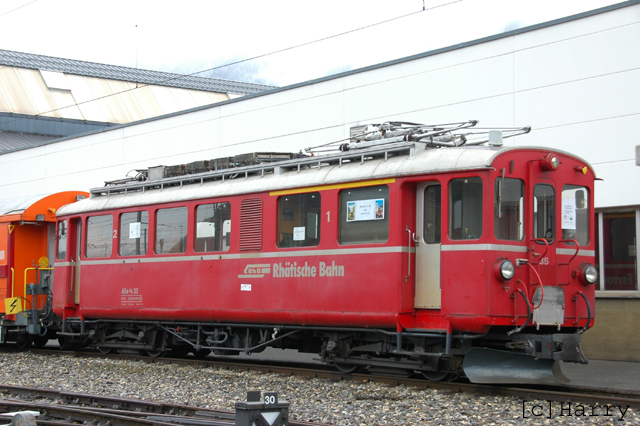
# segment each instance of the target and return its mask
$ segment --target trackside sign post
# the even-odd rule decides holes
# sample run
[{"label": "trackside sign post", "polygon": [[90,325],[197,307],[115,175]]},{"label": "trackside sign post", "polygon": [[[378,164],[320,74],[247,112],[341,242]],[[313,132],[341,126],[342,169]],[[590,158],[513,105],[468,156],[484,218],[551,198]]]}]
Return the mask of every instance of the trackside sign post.
[{"label": "trackside sign post", "polygon": [[235,426],[251,426],[255,425],[274,426],[289,426],[288,417],[289,402],[285,401],[278,401],[278,392],[266,392],[262,398],[260,391],[249,391],[247,395],[247,402],[236,402],[235,407],[236,411]]}]

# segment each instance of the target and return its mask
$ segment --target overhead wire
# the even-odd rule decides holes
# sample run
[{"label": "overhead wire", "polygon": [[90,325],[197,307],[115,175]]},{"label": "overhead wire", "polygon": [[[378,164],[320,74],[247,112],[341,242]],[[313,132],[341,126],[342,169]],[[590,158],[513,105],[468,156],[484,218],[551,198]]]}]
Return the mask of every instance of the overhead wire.
[{"label": "overhead wire", "polygon": [[[39,116],[96,101],[125,93],[152,85],[166,85],[166,83],[203,73],[235,65],[273,55],[317,43],[363,30],[415,15],[424,12],[461,2],[464,0],[455,0],[449,2],[430,7],[425,9],[423,4],[423,8],[420,10],[365,26],[300,44],[236,61],[188,74],[182,74],[152,83],[142,83],[133,88],[91,99],[86,101],[74,103],[73,105],[57,108],[37,114]],[[0,123],[0,127],[6,124],[17,121],[23,120],[26,118],[15,118],[17,119],[7,121]],[[29,4],[28,3],[15,9],[16,10]],[[5,13],[6,15],[14,10]],[[31,3],[38,1],[34,0]]]},{"label": "overhead wire", "polygon": [[0,18],[1,17],[13,12],[22,8],[29,5],[30,4],[34,3],[39,0],[32,0],[31,2],[27,3],[24,4],[18,7],[8,11],[2,14],[0,14]]}]

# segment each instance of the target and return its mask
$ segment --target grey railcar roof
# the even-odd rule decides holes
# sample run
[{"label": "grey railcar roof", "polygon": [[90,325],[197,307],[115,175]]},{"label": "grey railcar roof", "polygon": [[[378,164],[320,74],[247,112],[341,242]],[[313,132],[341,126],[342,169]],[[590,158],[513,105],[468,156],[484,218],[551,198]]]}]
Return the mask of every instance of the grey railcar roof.
[{"label": "grey railcar roof", "polygon": [[[306,168],[299,170],[289,170],[279,174],[252,175],[245,179],[242,171],[247,168],[229,169],[227,175],[237,171],[241,176],[235,179],[218,180],[199,183],[200,175],[192,175],[199,182],[189,185],[165,187],[164,189],[148,189],[141,191],[115,194],[92,197],[66,206],[59,210],[58,216],[89,212],[186,201],[199,199],[227,197],[241,194],[260,193],[310,187],[424,174],[442,173],[463,170],[477,170],[490,168],[496,156],[507,151],[524,148],[508,147],[466,147],[435,149],[425,149],[418,143],[414,156],[406,155],[371,160],[328,165],[317,168]],[[296,160],[274,163],[280,165],[296,164]],[[526,149],[551,151],[545,148],[528,147]],[[157,181],[158,185],[168,179]],[[323,160],[321,155],[317,160]]]}]

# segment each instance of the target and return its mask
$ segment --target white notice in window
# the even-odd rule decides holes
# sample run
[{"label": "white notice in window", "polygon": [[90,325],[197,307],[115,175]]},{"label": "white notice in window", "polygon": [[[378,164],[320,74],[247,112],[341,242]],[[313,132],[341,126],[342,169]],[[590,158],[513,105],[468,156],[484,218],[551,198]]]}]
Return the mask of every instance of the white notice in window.
[{"label": "white notice in window", "polygon": [[575,199],[571,198],[569,199],[562,199],[562,229],[575,230],[576,228],[576,206]]},{"label": "white notice in window", "polygon": [[141,228],[141,224],[140,222],[136,222],[134,223],[130,223],[129,226],[129,238],[131,239],[135,239],[140,238]]},{"label": "white notice in window", "polygon": [[370,199],[368,200],[359,200],[347,202],[347,222],[354,221],[384,219],[384,199]]},{"label": "white notice in window", "polygon": [[293,232],[293,240],[296,241],[304,241],[305,239],[305,227],[294,227]]}]

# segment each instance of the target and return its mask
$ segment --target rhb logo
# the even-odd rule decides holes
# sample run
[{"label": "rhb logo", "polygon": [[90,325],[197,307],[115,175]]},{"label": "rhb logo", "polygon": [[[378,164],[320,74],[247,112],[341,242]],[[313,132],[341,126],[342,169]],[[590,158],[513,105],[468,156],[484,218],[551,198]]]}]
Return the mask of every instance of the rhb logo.
[{"label": "rhb logo", "polygon": [[245,267],[243,274],[238,275],[238,278],[262,278],[266,274],[270,274],[271,268],[271,264],[250,264]]}]

